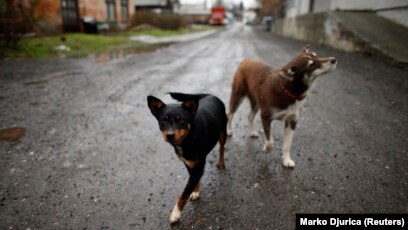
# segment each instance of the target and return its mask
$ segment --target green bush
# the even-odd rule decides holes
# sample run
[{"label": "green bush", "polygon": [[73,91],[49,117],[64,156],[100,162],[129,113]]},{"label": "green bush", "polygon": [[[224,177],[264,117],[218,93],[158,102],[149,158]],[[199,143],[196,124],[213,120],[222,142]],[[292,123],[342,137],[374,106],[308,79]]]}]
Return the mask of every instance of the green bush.
[{"label": "green bush", "polygon": [[6,0],[8,1],[0,1],[0,46],[13,47],[11,48],[18,49],[18,43],[26,33],[32,31],[32,26],[27,16],[22,13],[18,6],[18,1]]},{"label": "green bush", "polygon": [[144,11],[137,11],[134,15],[130,21],[131,28],[132,27],[136,27],[140,25],[144,25],[147,24],[161,29],[170,30],[176,30],[184,26],[182,22],[182,18],[178,15],[171,13],[166,13],[158,14],[150,11],[146,11],[142,10]]}]

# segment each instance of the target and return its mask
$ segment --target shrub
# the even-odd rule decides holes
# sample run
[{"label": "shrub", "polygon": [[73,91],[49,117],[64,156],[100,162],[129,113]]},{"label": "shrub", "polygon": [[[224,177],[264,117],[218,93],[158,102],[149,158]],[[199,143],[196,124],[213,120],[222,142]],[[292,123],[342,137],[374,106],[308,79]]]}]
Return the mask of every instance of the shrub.
[{"label": "shrub", "polygon": [[170,30],[176,30],[184,26],[182,22],[182,18],[178,15],[171,13],[165,13],[159,14],[149,11],[143,10],[141,10],[136,12],[130,21],[130,27],[135,27],[140,25],[147,24],[161,29]]},{"label": "shrub", "polygon": [[27,16],[23,14],[19,8],[17,1],[8,0],[6,1],[1,1],[0,4],[0,46],[4,46],[16,48],[17,44],[20,40],[27,32],[31,31],[32,27],[30,22]]}]

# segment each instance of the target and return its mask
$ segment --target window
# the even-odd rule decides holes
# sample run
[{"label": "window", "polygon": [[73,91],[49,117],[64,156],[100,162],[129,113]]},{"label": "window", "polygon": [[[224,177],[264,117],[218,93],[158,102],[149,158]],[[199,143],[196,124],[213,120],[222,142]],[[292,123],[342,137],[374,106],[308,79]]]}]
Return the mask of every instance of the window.
[{"label": "window", "polygon": [[106,1],[107,13],[107,17],[108,21],[115,21],[116,17],[115,16],[115,0],[106,0],[105,3]]},{"label": "window", "polygon": [[121,14],[122,22],[127,22],[128,20],[128,0],[121,0]]},{"label": "window", "polygon": [[61,15],[63,24],[63,28],[64,32],[71,32],[78,31],[79,29],[78,21],[77,6],[77,0],[61,0]]}]

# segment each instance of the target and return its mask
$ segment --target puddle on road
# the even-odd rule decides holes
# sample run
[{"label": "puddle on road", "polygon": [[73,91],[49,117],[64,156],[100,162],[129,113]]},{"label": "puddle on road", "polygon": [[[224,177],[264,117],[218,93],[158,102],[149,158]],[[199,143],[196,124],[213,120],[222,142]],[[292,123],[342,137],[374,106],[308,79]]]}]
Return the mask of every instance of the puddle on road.
[{"label": "puddle on road", "polygon": [[[123,49],[118,49],[100,53],[92,54],[84,57],[89,59],[91,63],[98,65],[103,65],[108,63],[114,60],[122,59],[128,57],[138,54],[146,52],[154,51],[161,48],[168,46],[173,43],[163,43],[159,44],[140,47],[134,47]],[[82,71],[63,71],[65,72],[60,72],[50,77],[45,79],[33,80],[22,83],[27,86],[34,85],[38,85],[50,83],[51,81],[68,77],[82,74]],[[75,58],[85,58],[83,57],[79,56]],[[4,98],[0,97],[0,101]]]},{"label": "puddle on road", "polygon": [[31,85],[40,84],[47,83],[50,81],[48,80],[36,80],[38,81],[34,81],[24,82],[24,85]]},{"label": "puddle on road", "polygon": [[76,71],[78,72],[72,71],[68,72],[63,72],[57,73],[53,76],[49,78],[45,79],[37,80],[32,81],[24,82],[24,85],[28,86],[30,85],[45,84],[50,82],[54,80],[61,79],[66,77],[78,75],[82,73],[83,72]]},{"label": "puddle on road", "polygon": [[14,128],[9,128],[1,130],[0,131],[0,140],[11,141],[16,141],[18,140],[25,135],[25,130],[24,128],[16,127],[12,127]]},{"label": "puddle on road", "polygon": [[127,57],[134,56],[134,55],[146,52],[152,51],[165,47],[169,46],[171,43],[164,43],[166,44],[149,45],[151,46],[141,47],[135,47],[123,49],[114,50],[112,51],[94,54],[88,55],[88,59],[89,57],[93,63],[97,65],[102,65],[114,60],[122,59]]}]

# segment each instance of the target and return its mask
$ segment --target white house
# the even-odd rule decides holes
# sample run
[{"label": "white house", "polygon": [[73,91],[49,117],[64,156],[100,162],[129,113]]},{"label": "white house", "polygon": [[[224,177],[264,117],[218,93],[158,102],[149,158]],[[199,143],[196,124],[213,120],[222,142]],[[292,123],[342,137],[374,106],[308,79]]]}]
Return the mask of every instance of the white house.
[{"label": "white house", "polygon": [[179,11],[180,5],[178,0],[134,0],[135,2],[134,4],[136,9],[148,9],[157,10],[157,12],[160,12],[164,9],[169,10],[175,13],[178,13]]},{"label": "white house", "polygon": [[308,13],[314,13],[332,10],[350,10],[363,11],[368,10],[373,11],[382,16],[392,20],[408,27],[408,0],[387,0],[389,1],[381,0],[285,0],[285,13],[286,17],[296,17],[296,16]]}]

